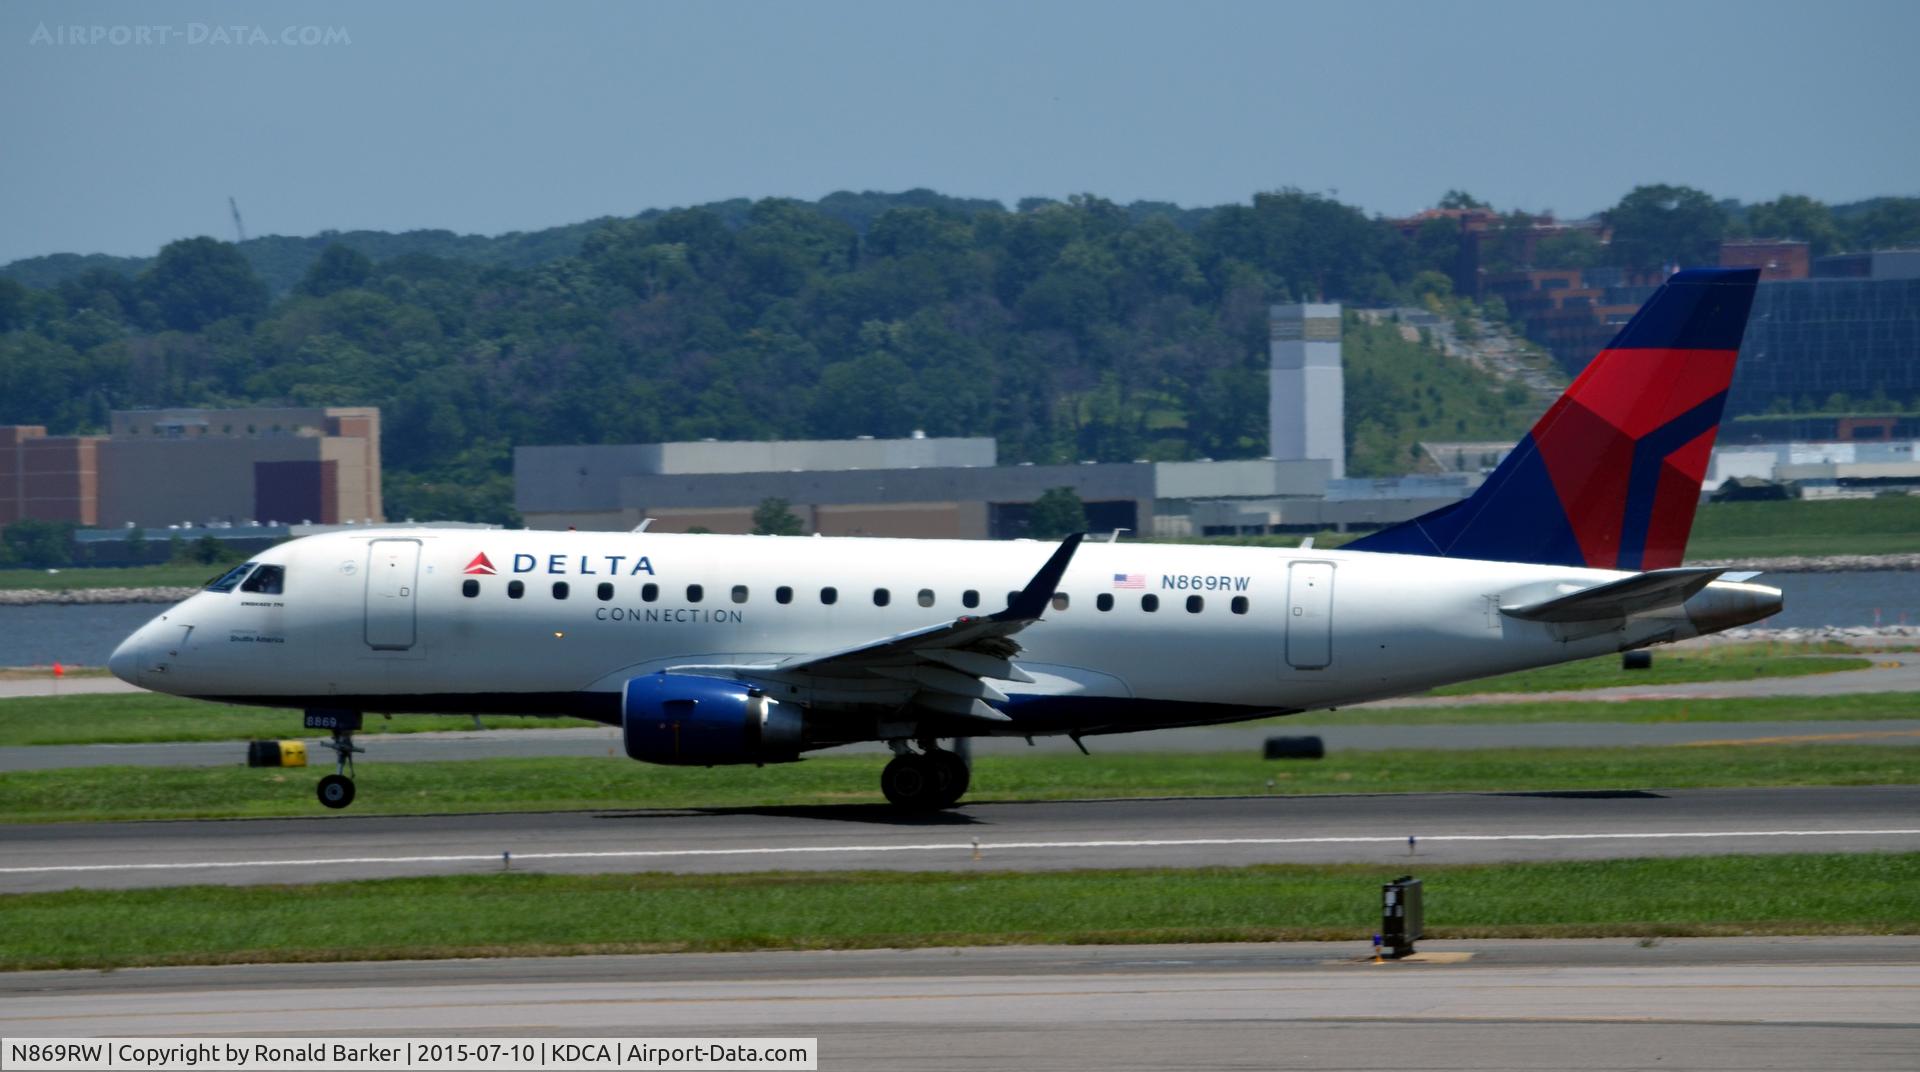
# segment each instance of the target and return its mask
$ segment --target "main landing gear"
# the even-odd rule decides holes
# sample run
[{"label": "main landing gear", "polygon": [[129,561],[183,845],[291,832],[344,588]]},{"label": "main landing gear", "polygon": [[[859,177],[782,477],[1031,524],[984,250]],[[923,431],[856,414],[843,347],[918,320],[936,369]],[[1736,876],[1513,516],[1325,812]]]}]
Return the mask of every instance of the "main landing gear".
[{"label": "main landing gear", "polygon": [[305,715],[305,725],[309,728],[327,729],[331,731],[331,739],[320,743],[335,752],[337,759],[336,773],[323,777],[317,787],[317,797],[320,803],[330,809],[344,809],[352,803],[356,794],[353,778],[353,754],[366,751],[352,743],[352,733],[363,725],[360,712],[308,711]]},{"label": "main landing gear", "polygon": [[932,741],[921,741],[921,752],[913,752],[904,740],[889,741],[896,755],[881,773],[881,788],[888,801],[903,811],[928,812],[949,808],[956,804],[969,788],[971,773],[969,759],[960,752],[938,748]]}]

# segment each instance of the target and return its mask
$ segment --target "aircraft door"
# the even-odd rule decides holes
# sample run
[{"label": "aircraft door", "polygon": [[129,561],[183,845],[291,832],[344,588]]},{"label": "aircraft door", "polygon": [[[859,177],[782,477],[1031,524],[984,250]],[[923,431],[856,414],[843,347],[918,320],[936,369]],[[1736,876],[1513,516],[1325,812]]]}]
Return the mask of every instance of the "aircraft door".
[{"label": "aircraft door", "polygon": [[408,650],[414,645],[416,638],[417,579],[421,545],[416,539],[379,539],[370,541],[365,593],[365,634],[367,645],[376,650]]},{"label": "aircraft door", "polygon": [[1323,669],[1331,663],[1331,613],[1334,572],[1333,564],[1325,562],[1294,562],[1289,569],[1286,652],[1288,664],[1297,669]]}]

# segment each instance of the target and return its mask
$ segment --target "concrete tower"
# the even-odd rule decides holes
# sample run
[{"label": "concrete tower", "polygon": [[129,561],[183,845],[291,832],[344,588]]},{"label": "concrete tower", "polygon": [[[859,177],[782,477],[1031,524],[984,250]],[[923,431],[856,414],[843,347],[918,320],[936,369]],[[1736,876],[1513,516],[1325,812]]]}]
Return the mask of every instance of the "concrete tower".
[{"label": "concrete tower", "polygon": [[1333,479],[1344,478],[1344,409],[1340,304],[1289,304],[1270,307],[1270,449],[1274,460],[1325,460],[1330,462]]}]

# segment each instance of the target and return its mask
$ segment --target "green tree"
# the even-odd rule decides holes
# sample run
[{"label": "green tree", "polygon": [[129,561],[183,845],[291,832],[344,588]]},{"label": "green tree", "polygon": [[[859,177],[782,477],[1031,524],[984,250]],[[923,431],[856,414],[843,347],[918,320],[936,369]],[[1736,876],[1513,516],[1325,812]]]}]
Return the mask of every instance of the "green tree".
[{"label": "green tree", "polygon": [[211,534],[205,534],[198,538],[192,546],[192,558],[203,565],[210,565],[218,562],[225,556],[225,550],[220,540]]},{"label": "green tree", "polygon": [[6,526],[0,533],[0,541],[4,546],[8,563],[31,568],[53,568],[68,564],[73,558],[72,534],[76,526],[72,523],[29,519],[22,519]]},{"label": "green tree", "polygon": [[1821,202],[1802,195],[1783,195],[1776,200],[1751,206],[1747,212],[1747,226],[1754,238],[1782,238],[1807,241],[1811,256],[1823,256],[1835,250],[1840,244],[1840,230],[1829,208]]},{"label": "green tree", "polygon": [[153,304],[164,327],[192,332],[231,316],[251,317],[265,311],[268,304],[267,290],[234,245],[205,237],[176,241],[163,248],[153,266],[139,278],[139,286],[144,298]]},{"label": "green tree", "polygon": [[1489,204],[1464,191],[1456,189],[1449,189],[1439,200],[1437,207],[1443,209],[1451,210],[1458,209],[1489,209]]},{"label": "green tree", "polygon": [[769,497],[761,501],[754,511],[752,517],[752,533],[759,535],[797,536],[803,534],[803,520],[791,511],[788,500],[776,497]]},{"label": "green tree", "polygon": [[303,278],[297,288],[300,293],[316,297],[323,297],[341,290],[362,287],[372,273],[372,263],[366,256],[351,248],[334,243],[329,244]]},{"label": "green tree", "polygon": [[1920,243],[1920,197],[1889,197],[1876,199],[1868,209],[1845,228],[1848,245],[1855,249],[1870,250],[1912,246]]},{"label": "green tree", "polygon": [[134,527],[125,530],[124,555],[131,564],[138,565],[144,563],[148,552],[147,541],[144,529],[136,524]]},{"label": "green tree", "polygon": [[1028,525],[1028,535],[1036,539],[1058,539],[1074,532],[1085,532],[1088,522],[1083,502],[1071,487],[1057,487],[1044,492],[1032,505]]},{"label": "green tree", "polygon": [[1708,194],[1690,187],[1662,184],[1637,187],[1602,215],[1613,231],[1609,253],[1614,264],[1632,267],[1650,268],[1676,263],[1684,267],[1714,264],[1718,262],[1718,245],[1727,227],[1726,213]]},{"label": "green tree", "polygon": [[24,323],[27,304],[27,290],[20,283],[8,278],[0,278],[0,332],[8,331]]},{"label": "green tree", "polygon": [[1536,267],[1558,269],[1582,269],[1598,265],[1604,260],[1606,249],[1591,232],[1583,230],[1571,230],[1543,238],[1537,243],[1534,261]]}]

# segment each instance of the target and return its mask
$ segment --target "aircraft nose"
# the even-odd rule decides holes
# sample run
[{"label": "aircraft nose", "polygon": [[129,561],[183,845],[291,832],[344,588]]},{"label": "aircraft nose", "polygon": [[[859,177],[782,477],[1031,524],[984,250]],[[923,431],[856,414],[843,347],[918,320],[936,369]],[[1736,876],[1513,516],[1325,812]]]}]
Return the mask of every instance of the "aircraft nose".
[{"label": "aircraft nose", "polygon": [[145,646],[145,635],[147,631],[144,627],[128,637],[119,644],[109,657],[108,668],[115,677],[130,684],[139,685],[139,675],[142,652]]}]

